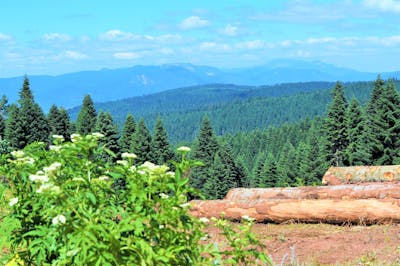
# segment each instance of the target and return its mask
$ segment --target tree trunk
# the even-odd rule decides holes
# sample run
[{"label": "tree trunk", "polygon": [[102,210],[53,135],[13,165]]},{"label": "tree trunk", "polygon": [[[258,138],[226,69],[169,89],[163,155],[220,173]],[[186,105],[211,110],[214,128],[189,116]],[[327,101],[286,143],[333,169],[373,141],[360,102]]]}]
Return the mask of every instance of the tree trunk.
[{"label": "tree trunk", "polygon": [[317,186],[278,188],[239,188],[231,189],[226,196],[225,199],[234,201],[245,200],[277,199],[367,199],[371,198],[378,199],[392,198],[396,199],[400,199],[400,182],[386,182],[384,183],[377,182],[373,183],[361,183],[356,185],[352,184],[347,184],[332,186]]},{"label": "tree trunk", "polygon": [[375,182],[400,181],[400,165],[391,165],[389,166],[364,166],[342,167],[330,167],[323,177],[322,184],[327,185],[333,185],[354,183],[367,182]]},{"label": "tree trunk", "polygon": [[341,223],[348,223],[369,224],[387,222],[400,222],[400,200],[396,199],[352,199],[346,200],[324,199],[317,200],[283,199],[271,199],[269,200],[254,200],[244,201],[216,200],[201,201],[197,200],[191,201],[191,214],[197,217],[224,217],[231,220],[241,220],[244,215],[254,218],[258,222],[276,222],[280,223],[289,221],[308,222]]}]

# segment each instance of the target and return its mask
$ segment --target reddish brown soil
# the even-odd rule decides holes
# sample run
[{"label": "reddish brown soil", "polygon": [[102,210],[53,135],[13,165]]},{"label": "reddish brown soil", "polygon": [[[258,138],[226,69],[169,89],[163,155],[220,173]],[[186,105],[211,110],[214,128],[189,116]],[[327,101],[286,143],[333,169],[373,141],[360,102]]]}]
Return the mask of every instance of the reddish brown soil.
[{"label": "reddish brown soil", "polygon": [[[400,265],[400,225],[396,224],[386,225],[360,226],[343,225],[309,224],[291,223],[293,224],[255,224],[253,228],[254,232],[267,247],[269,253],[276,264],[280,265],[283,258],[285,262],[284,265],[396,265]],[[224,241],[218,229],[211,225],[206,230],[210,237],[208,243]]]}]

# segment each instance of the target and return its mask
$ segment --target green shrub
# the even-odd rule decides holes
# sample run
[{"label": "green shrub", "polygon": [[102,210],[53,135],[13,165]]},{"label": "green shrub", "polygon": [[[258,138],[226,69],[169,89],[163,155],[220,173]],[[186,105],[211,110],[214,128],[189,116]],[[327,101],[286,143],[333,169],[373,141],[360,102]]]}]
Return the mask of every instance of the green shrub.
[{"label": "green shrub", "polygon": [[187,196],[196,192],[187,185],[189,169],[200,164],[186,159],[185,155],[190,149],[185,147],[178,149],[182,154],[182,161],[174,164],[176,171],[171,173],[166,165],[160,166],[148,162],[135,166],[135,154],[122,153],[122,159],[113,164],[104,162],[102,154],[109,151],[97,144],[101,134],[94,133],[85,137],[78,135],[72,135],[72,142],[64,143],[62,137],[55,136],[54,144],[47,149],[44,143],[35,143],[2,158],[6,163],[0,167],[0,174],[6,178],[2,186],[2,214],[0,231],[5,233],[0,238],[0,247],[8,246],[9,250],[8,255],[2,258],[3,262],[12,261],[23,261],[25,265],[219,265],[226,265],[218,259],[219,255],[208,246],[199,243],[204,234],[204,225],[202,221],[189,215]]}]

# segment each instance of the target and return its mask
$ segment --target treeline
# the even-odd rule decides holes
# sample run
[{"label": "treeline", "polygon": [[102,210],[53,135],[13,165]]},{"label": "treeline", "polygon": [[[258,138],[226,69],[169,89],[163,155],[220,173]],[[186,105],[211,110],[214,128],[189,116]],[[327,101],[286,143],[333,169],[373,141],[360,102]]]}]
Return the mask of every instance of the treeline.
[{"label": "treeline", "polygon": [[233,157],[245,166],[245,173],[248,178],[246,185],[253,187],[291,186],[319,184],[322,176],[329,166],[382,165],[400,164],[400,95],[393,80],[384,81],[379,76],[370,91],[371,97],[361,105],[355,97],[347,97],[343,84],[337,83],[332,92],[331,101],[327,108],[326,115],[278,127],[272,127],[266,130],[255,130],[251,132],[240,132],[233,135],[225,135],[221,139],[232,146]]},{"label": "treeline", "polygon": [[[248,132],[239,132],[232,135],[228,134],[218,137],[214,130],[208,117],[204,115],[194,141],[189,145],[193,148],[191,159],[202,161],[205,165],[194,170],[190,182],[192,186],[202,191],[207,198],[222,198],[231,187],[263,187],[313,185],[320,183],[322,175],[330,165],[347,165],[400,164],[400,96],[393,79],[385,82],[379,76],[370,91],[371,95],[369,100],[362,100],[362,105],[353,97],[349,97],[341,83],[336,84],[325,116],[320,116],[263,130],[259,129]],[[132,152],[136,154],[138,163],[149,161],[159,164],[167,163],[176,157],[169,141],[168,134],[159,115],[152,134],[142,117],[137,123],[131,113],[127,115],[120,132],[110,112],[97,112],[90,96],[85,96],[75,122],[71,122],[67,112],[62,108],[52,106],[46,116],[35,101],[29,86],[29,79],[25,78],[18,102],[8,106],[5,96],[0,102],[2,113],[0,120],[0,153],[6,153],[13,149],[20,149],[32,142],[39,141],[51,144],[51,135],[61,135],[68,141],[72,133],[86,134],[98,132],[104,135],[100,142],[110,151],[103,159],[111,163],[117,160],[123,152]],[[250,124],[254,122],[252,117],[247,118]]]},{"label": "treeline", "polygon": [[[169,143],[167,133],[159,116],[153,134],[148,129],[143,118],[136,122],[132,114],[127,114],[121,134],[110,113],[102,111],[98,115],[90,95],[84,97],[82,106],[79,112],[76,122],[71,122],[66,111],[53,105],[46,116],[40,107],[35,101],[30,87],[29,80],[25,77],[18,102],[8,106],[5,96],[0,103],[2,112],[0,127],[1,145],[3,154],[15,149],[21,149],[32,142],[42,142],[47,143],[49,148],[52,148],[51,143],[54,135],[62,136],[66,141],[70,140],[70,136],[75,133],[86,135],[96,132],[103,135],[99,142],[109,151],[104,157],[105,162],[113,163],[119,159],[122,153],[128,152],[137,154],[136,163],[142,163],[149,161],[158,164],[168,164],[177,157]],[[225,145],[220,145],[208,119],[205,117],[193,153],[193,159],[202,161],[207,166],[196,171],[191,180],[192,185],[202,190],[207,198],[219,198],[226,194],[227,190],[232,187],[242,186],[242,182],[245,178],[241,166],[236,163],[231,154],[229,147]]]},{"label": "treeline", "polygon": [[[249,87],[221,84],[215,84],[176,89],[146,96],[137,97],[104,103],[95,103],[96,110],[104,110],[111,113],[116,123],[122,128],[127,113],[131,113],[136,117],[143,117],[150,130],[154,129],[158,116],[162,117],[164,125],[169,135],[170,141],[174,144],[183,141],[189,142],[197,137],[204,114],[212,120],[213,127],[217,135],[233,134],[243,131],[247,132],[257,129],[266,129],[272,126],[278,127],[284,124],[291,124],[309,118],[325,115],[327,106],[331,100],[331,90],[336,83],[324,82],[308,82],[306,83],[295,83],[256,87]],[[350,100],[353,96],[363,105],[369,101],[370,95],[374,87],[374,82],[353,82],[344,84],[346,97]],[[71,118],[76,119],[81,108],[77,107],[69,111]],[[400,88],[400,81],[394,81],[397,87]]]}]

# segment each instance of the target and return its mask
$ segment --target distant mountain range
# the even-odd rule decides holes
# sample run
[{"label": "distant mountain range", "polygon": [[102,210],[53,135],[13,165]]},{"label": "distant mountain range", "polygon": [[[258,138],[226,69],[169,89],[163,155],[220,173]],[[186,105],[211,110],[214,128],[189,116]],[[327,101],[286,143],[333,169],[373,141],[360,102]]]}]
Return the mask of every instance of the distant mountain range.
[{"label": "distant mountain range", "polygon": [[[294,82],[325,81],[357,81],[374,80],[378,73],[361,72],[350,69],[338,67],[318,61],[310,62],[284,59],[286,60],[276,60],[262,66],[230,69],[220,69],[208,66],[198,66],[190,64],[169,64],[157,66],[147,66],[139,65],[129,68],[111,69],[105,69],[97,71],[86,71],[54,76],[29,76],[31,87],[38,103],[46,110],[53,104],[68,108],[80,105],[84,95],[90,94],[95,102],[102,102],[137,96],[147,95],[171,89],[198,85],[222,83],[255,86]],[[12,103],[16,100],[23,81],[22,77],[14,78],[0,78],[0,95],[5,94]],[[393,77],[400,78],[400,72],[382,73],[383,78]]]}]

